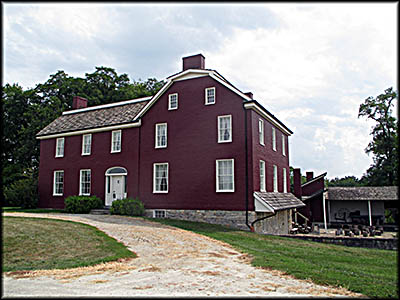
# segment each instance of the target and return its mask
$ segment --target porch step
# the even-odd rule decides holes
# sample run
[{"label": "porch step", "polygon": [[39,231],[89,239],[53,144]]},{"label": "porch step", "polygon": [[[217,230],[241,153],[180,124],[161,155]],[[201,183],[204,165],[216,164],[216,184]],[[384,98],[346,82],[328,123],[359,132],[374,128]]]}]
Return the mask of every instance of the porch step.
[{"label": "porch step", "polygon": [[107,215],[105,214],[109,215],[110,213],[110,209],[106,207],[102,209],[92,209],[89,213],[89,214],[100,215]]}]

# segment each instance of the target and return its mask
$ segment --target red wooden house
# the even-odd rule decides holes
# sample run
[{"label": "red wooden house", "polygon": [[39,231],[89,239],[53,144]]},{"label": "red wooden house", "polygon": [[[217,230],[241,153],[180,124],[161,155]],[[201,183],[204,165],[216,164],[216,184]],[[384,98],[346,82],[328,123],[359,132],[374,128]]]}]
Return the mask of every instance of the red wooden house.
[{"label": "red wooden house", "polygon": [[244,93],[235,87],[215,70],[205,68],[205,57],[199,54],[183,58],[183,70],[167,78],[167,82],[155,96],[89,107],[85,98],[74,97],[73,109],[64,113],[36,135],[40,140],[39,207],[64,208],[64,198],[71,195],[95,195],[103,199],[105,206],[110,206],[113,200],[126,197],[138,197],[144,203],[147,216],[176,218],[224,224],[241,228],[249,228],[268,233],[288,233],[292,208],[305,205],[289,192],[289,159],[288,138],[293,132],[253,98],[252,93]]}]

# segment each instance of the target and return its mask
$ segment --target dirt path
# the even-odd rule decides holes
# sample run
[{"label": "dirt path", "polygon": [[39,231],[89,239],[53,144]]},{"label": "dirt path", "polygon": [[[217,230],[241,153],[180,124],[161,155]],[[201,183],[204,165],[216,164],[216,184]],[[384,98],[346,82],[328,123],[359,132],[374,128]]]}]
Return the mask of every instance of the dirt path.
[{"label": "dirt path", "polygon": [[250,257],[237,251],[227,244],[198,234],[138,218],[133,218],[120,216],[57,214],[3,213],[4,216],[17,216],[42,217],[76,221],[92,225],[120,241],[137,254],[137,258],[126,261],[106,263],[91,267],[77,268],[65,270],[42,270],[25,273],[3,273],[3,297],[97,296],[240,296],[287,297],[291,296],[304,297],[353,297],[362,296],[343,289],[316,285],[309,281],[295,279],[278,271],[270,271],[250,266]]}]

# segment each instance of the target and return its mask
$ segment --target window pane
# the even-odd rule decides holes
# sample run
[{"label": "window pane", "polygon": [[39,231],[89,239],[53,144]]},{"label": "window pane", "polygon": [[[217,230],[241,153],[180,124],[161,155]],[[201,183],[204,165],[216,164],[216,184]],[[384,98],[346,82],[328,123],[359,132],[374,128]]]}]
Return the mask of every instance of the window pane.
[{"label": "window pane", "polygon": [[155,191],[168,191],[168,166],[167,164],[164,164],[160,165],[155,165]]},{"label": "window pane", "polygon": [[218,184],[217,184],[219,192],[220,191],[232,191],[233,189],[233,161],[231,160],[219,160],[221,161],[217,161],[217,180]]}]

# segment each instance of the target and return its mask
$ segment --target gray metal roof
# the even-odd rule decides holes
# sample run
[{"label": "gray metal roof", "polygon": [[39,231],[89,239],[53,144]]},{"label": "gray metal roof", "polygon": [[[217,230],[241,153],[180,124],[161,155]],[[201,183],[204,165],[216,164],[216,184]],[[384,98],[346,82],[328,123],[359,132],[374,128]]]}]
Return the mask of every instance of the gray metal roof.
[{"label": "gray metal roof", "polygon": [[149,101],[141,101],[139,102],[131,103],[96,109],[74,113],[63,114],[40,131],[36,136],[43,136],[74,131],[97,128],[101,127],[131,123],[139,112],[140,112]]},{"label": "gray metal roof", "polygon": [[305,204],[291,193],[266,192],[254,192],[254,195],[271,207],[276,211],[278,211],[288,209],[301,207],[305,206]]},{"label": "gray metal roof", "polygon": [[373,201],[382,200],[398,200],[398,186],[380,186],[378,187],[329,187],[327,193],[327,199],[330,200],[375,200]]}]

